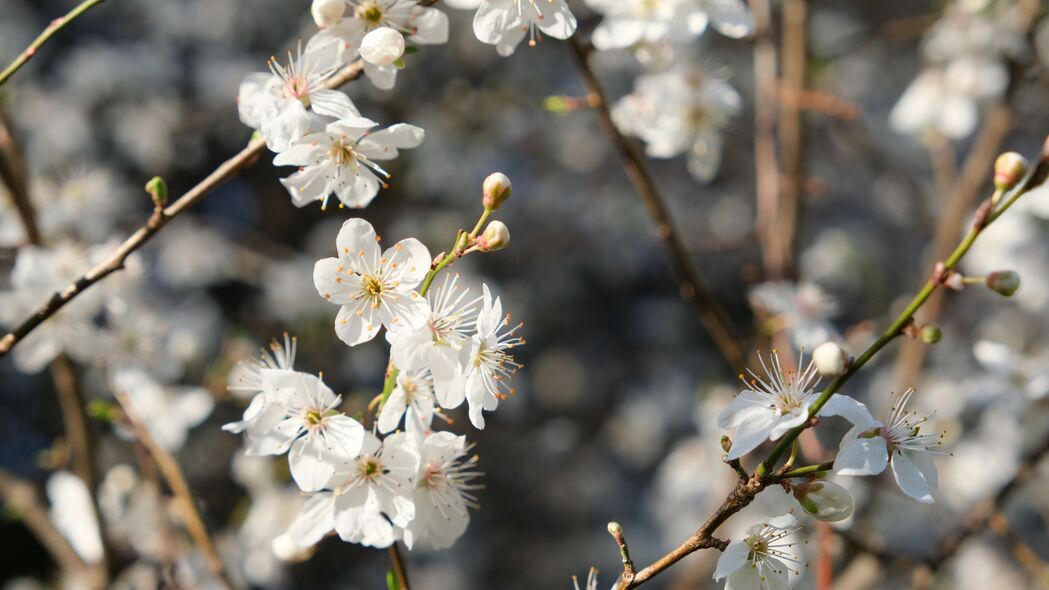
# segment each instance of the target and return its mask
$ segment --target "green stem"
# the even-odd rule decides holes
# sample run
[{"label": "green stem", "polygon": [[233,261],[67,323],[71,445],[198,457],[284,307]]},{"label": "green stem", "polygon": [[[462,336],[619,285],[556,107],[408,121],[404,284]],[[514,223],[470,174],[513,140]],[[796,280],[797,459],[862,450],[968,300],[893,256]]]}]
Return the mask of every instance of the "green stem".
[{"label": "green stem", "polygon": [[[913,320],[915,314],[942,283],[930,278],[923,288],[883,334],[851,364],[847,372],[830,383],[808,410],[808,417],[814,417],[836,392],[883,348],[899,335]],[[980,233],[1016,202],[1019,197],[1044,182],[1049,168],[1049,161],[1043,156],[1015,188],[1004,196],[999,207],[987,210],[983,209],[994,204],[987,202],[982,205],[972,226],[961,242],[943,263],[943,273],[950,271],[957,265],[970,249]],[[759,465],[755,473],[758,477],[765,476],[805,428],[809,427],[809,421],[785,434],[773,449],[766,460]]]},{"label": "green stem", "polygon": [[0,73],[0,86],[6,83],[8,79],[31,59],[42,46],[67,25],[91,8],[106,0],[85,0],[65,15],[52,21],[36,39],[9,65]]},{"label": "green stem", "polygon": [[470,232],[469,236],[471,239],[476,238],[477,234],[481,231],[481,227],[491,214],[492,213],[492,209],[486,207],[481,215],[472,231]]},{"label": "green stem", "polygon": [[816,474],[821,472],[830,471],[833,467],[833,461],[819,464],[803,466],[786,472],[776,478],[780,480]]}]

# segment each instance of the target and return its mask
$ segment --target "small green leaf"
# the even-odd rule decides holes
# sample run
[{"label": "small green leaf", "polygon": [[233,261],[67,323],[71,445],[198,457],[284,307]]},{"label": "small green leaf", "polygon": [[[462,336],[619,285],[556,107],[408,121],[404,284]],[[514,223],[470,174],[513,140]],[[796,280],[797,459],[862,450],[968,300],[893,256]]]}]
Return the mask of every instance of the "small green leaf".
[{"label": "small green leaf", "polygon": [[400,588],[393,570],[389,570],[387,573],[386,580],[387,590],[400,590]]}]

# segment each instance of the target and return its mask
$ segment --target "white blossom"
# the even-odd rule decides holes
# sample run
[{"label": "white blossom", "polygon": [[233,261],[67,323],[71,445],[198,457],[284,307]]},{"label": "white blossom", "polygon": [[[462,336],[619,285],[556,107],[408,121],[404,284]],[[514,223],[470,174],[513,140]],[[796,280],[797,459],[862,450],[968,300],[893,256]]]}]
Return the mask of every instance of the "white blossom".
[{"label": "white blossom", "polygon": [[434,432],[419,441],[420,460],[415,489],[412,494],[415,506],[415,516],[404,529],[404,542],[410,549],[419,544],[434,549],[448,548],[464,533],[469,521],[468,508],[477,508],[478,504],[472,492],[482,486],[471,482],[482,475],[476,469],[477,455],[467,457],[472,445],[467,445],[465,436],[457,436],[447,432]]},{"label": "white blossom", "polygon": [[50,505],[49,517],[53,525],[69,542],[78,555],[87,563],[91,564],[100,562],[104,555],[101,535],[91,494],[81,479],[69,471],[55,471],[48,480],[46,490]]},{"label": "white blossom", "polygon": [[507,382],[520,367],[509,352],[526,341],[516,333],[524,324],[509,327],[510,314],[503,316],[501,300],[497,297],[493,299],[487,285],[482,285],[482,304],[476,322],[477,332],[463,349],[462,360],[465,394],[469,407],[470,420],[475,427],[483,430],[485,423],[483,412],[495,410],[500,400],[516,392]]},{"label": "white blossom", "polygon": [[689,42],[705,31],[709,23],[726,36],[740,38],[749,34],[753,28],[752,16],[742,0],[612,0],[586,0],[586,5],[605,16],[593,33],[593,43],[598,50],[630,48],[639,45],[654,45]]},{"label": "white blossom", "polygon": [[432,381],[428,371],[413,373],[402,370],[398,374],[395,386],[379,412],[377,426],[379,432],[386,433],[394,431],[400,424],[403,416],[406,430],[411,433],[420,433],[428,431],[436,409]]},{"label": "white blossom", "polygon": [[367,33],[361,41],[360,52],[362,58],[373,65],[380,66],[389,66],[401,58],[405,50],[405,44],[404,37],[398,32],[388,27],[379,27]]},{"label": "white blossom", "polygon": [[932,503],[934,499],[932,495],[938,487],[938,475],[932,456],[940,452],[933,450],[940,445],[942,433],[921,433],[921,427],[928,420],[928,416],[919,414],[915,411],[907,412],[906,407],[915,391],[909,388],[903,395],[894,396],[886,425],[876,420],[863,407],[863,412],[857,411],[853,427],[842,440],[834,466],[835,471],[842,475],[877,475],[891,465],[894,477],[903,492],[923,503]]},{"label": "white blossom", "polygon": [[[733,431],[731,448],[726,459],[737,459],[753,450],[766,440],[776,440],[792,429],[805,423],[809,418],[809,408],[821,395],[814,387],[819,378],[814,363],[809,363],[802,371],[782,368],[777,352],[773,352],[767,365],[764,358],[758,356],[766,376],[762,377],[752,372],[750,381],[743,380],[747,387],[719,415],[717,421],[720,428]],[[839,394],[833,394],[819,412],[818,416],[842,416],[854,423],[863,416],[855,406],[862,408],[862,404]]]},{"label": "white blossom", "polygon": [[638,137],[646,143],[646,154],[656,158],[670,158],[688,152],[687,169],[700,182],[711,182],[720,166],[722,147],[722,131],[741,110],[741,97],[726,81],[695,70],[677,69],[671,71],[640,76],[636,81],[633,93],[622,98],[613,107],[612,114],[617,126],[624,132]]},{"label": "white blossom", "polygon": [[414,436],[404,433],[396,433],[382,440],[367,432],[360,455],[355,458],[338,462],[326,490],[311,496],[288,530],[287,537],[299,547],[311,547],[333,530],[345,541],[375,547],[387,547],[400,537],[403,529],[415,516],[415,506],[410,494],[419,465],[419,455]]},{"label": "white blossom", "polygon": [[426,301],[414,290],[429,272],[431,259],[427,248],[414,238],[404,239],[382,253],[378,244],[378,237],[370,223],[362,219],[350,219],[344,223],[336,239],[339,257],[323,259],[316,263],[314,271],[314,283],[320,295],[332,303],[341,306],[335,321],[335,332],[344,342],[352,346],[371,340],[383,325],[390,330],[402,328],[417,329],[426,321],[428,307]]},{"label": "white blossom", "polygon": [[719,557],[713,577],[717,580],[726,579],[725,590],[785,590],[789,588],[789,573],[797,574],[802,564],[790,550],[796,543],[785,539],[801,528],[796,518],[788,513],[747,528],[748,536],[741,540],[733,540]]},{"label": "white blossom", "polygon": [[565,0],[482,0],[473,22],[473,29],[477,38],[486,44],[495,45],[499,56],[510,56],[527,33],[530,45],[534,45],[541,36],[536,30],[558,39],[567,39],[576,31],[577,22]]},{"label": "white blossom", "polygon": [[289,55],[289,64],[281,65],[274,57],[269,60],[270,74],[260,73],[249,74],[240,85],[238,96],[238,108],[241,121],[250,127],[259,131],[265,139],[269,149],[275,152],[284,151],[309,132],[315,121],[314,114],[343,119],[357,118],[360,114],[348,96],[341,92],[323,87],[324,83],[336,70],[330,65],[325,65],[309,53],[303,54],[301,50],[296,58]]},{"label": "white blossom", "polygon": [[355,457],[360,450],[365,432],[361,423],[335,409],[341,404],[341,399],[317,376],[295,371],[274,369],[261,369],[263,406],[257,419],[252,421],[247,431],[250,436],[246,452],[250,455],[268,455],[289,452],[289,465],[292,477],[300,488],[306,491],[314,491],[324,488],[335,470],[335,460]]},{"label": "white blossom", "polygon": [[838,333],[828,319],[838,311],[838,302],[818,286],[811,283],[768,282],[756,285],[749,290],[748,299],[752,306],[773,315],[772,321],[780,323],[787,331],[795,347],[802,348],[814,348],[826,342],[840,339]]},{"label": "white blossom", "polygon": [[380,177],[391,177],[376,161],[396,158],[400,149],[417,147],[424,139],[424,130],[415,126],[401,123],[375,132],[370,131],[378,124],[364,117],[355,116],[328,123],[322,131],[303,136],[274,158],[274,164],[298,166],[300,170],[281,180],[298,208],[315,201],[321,201],[322,209],[326,208],[329,197],[333,192],[342,204],[351,208],[362,208],[368,205],[377,194],[380,186],[387,186]]}]

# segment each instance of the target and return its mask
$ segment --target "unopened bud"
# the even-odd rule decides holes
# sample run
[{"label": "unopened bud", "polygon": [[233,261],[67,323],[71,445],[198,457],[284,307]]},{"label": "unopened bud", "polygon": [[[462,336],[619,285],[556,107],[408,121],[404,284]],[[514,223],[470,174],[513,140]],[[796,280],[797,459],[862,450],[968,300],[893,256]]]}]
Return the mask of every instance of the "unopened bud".
[{"label": "unopened bud", "polygon": [[986,282],[987,286],[992,290],[1004,296],[1009,297],[1016,293],[1020,287],[1021,283],[1019,275],[1015,272],[1010,270],[991,272],[987,277]]},{"label": "unopened bud", "polygon": [[937,325],[932,323],[923,325],[920,331],[920,337],[922,341],[927,344],[934,344],[940,341],[942,337],[942,329]]},{"label": "unopened bud", "polygon": [[313,0],[311,7],[311,14],[315,22],[319,28],[328,28],[337,24],[342,18],[345,13],[347,5],[345,0]]},{"label": "unopened bud", "polygon": [[833,342],[828,341],[816,348],[813,353],[813,361],[819,374],[826,377],[837,377],[846,373],[848,368],[848,355],[840,346]]},{"label": "unopened bud", "polygon": [[498,172],[490,174],[484,181],[482,189],[483,193],[482,204],[486,209],[495,210],[499,209],[504,202],[511,196],[512,190],[512,185],[510,179],[503,173]]},{"label": "unopened bud", "polygon": [[1029,165],[1028,161],[1021,155],[1015,152],[1005,152],[998,156],[994,165],[994,175],[993,180],[995,188],[1000,191],[1009,190],[1019,182],[1027,172]]},{"label": "unopened bud", "polygon": [[389,27],[379,27],[366,34],[362,40],[359,50],[361,57],[368,62],[377,66],[385,66],[393,64],[400,60],[405,51],[405,42],[402,34]]},{"label": "unopened bud", "polygon": [[483,232],[477,239],[477,248],[483,252],[488,252],[500,250],[506,247],[510,241],[510,235],[507,227],[502,221],[494,220],[487,225]]},{"label": "unopened bud", "polygon": [[158,209],[166,206],[168,199],[168,190],[165,182],[161,177],[157,176],[148,181],[144,189],[149,193],[155,205]]},{"label": "unopened bud", "polygon": [[793,487],[793,495],[805,511],[817,520],[828,522],[834,522],[846,519],[854,512],[854,501],[848,491],[836,484],[825,481],[814,481],[799,484]]},{"label": "unopened bud", "polygon": [[617,522],[613,521],[608,523],[607,528],[610,535],[616,536],[622,533],[622,526]]}]

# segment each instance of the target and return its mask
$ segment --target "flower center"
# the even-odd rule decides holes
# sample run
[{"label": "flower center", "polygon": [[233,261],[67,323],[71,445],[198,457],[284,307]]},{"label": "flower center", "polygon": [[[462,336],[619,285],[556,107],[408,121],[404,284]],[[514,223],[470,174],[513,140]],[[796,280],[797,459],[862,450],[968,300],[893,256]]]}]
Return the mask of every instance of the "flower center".
[{"label": "flower center", "polygon": [[371,297],[375,298],[380,296],[383,291],[383,286],[381,282],[371,275],[365,275],[363,279],[365,292]]},{"label": "flower center", "polygon": [[364,475],[369,478],[377,474],[380,470],[380,466],[377,461],[373,459],[369,459],[364,463],[363,467]]},{"label": "flower center", "polygon": [[360,5],[355,11],[355,18],[365,23],[368,28],[376,27],[382,24],[385,15],[382,7],[374,2],[367,2]]},{"label": "flower center", "polygon": [[333,144],[329,150],[329,156],[336,166],[342,166],[350,164],[356,160],[356,153],[352,146],[341,142],[338,142]]},{"label": "flower center", "polygon": [[323,415],[321,411],[317,410],[308,410],[305,414],[304,420],[307,427],[311,428],[315,427],[319,425],[323,422]]}]

